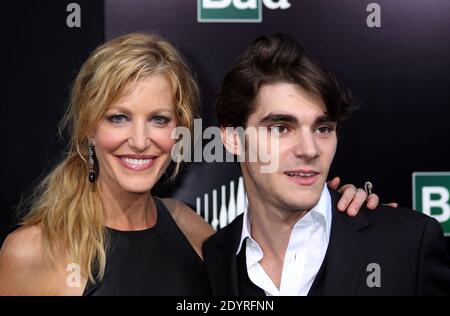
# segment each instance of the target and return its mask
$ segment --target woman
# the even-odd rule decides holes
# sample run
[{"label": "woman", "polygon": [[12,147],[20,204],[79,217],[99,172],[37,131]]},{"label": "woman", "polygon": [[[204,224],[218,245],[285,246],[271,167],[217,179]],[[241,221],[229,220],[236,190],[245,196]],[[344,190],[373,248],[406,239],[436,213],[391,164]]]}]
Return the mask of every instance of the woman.
[{"label": "woman", "polygon": [[[151,195],[151,190],[168,166],[174,141],[171,137],[172,130],[178,126],[192,128],[194,118],[197,114],[198,96],[197,86],[191,72],[176,50],[167,41],[152,35],[135,33],[119,37],[97,48],[82,67],[74,83],[70,104],[63,123],[70,128],[71,142],[65,158],[42,182],[35,192],[30,211],[23,220],[22,227],[8,236],[0,253],[0,294],[7,295],[205,295],[209,293],[207,281],[201,258],[201,245],[214,231],[204,220],[184,204],[170,199],[159,199]],[[359,208],[366,198],[365,194],[349,185],[342,201],[345,209],[353,198],[352,207]],[[377,196],[372,196],[372,203],[378,204]],[[180,165],[177,161],[174,177]]]}]

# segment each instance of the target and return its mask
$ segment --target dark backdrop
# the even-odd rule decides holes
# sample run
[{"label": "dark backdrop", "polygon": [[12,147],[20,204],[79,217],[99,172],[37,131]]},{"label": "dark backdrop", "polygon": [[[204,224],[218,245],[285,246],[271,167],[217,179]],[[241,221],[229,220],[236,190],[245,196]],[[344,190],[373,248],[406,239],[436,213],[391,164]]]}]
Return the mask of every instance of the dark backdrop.
[{"label": "dark backdrop", "polygon": [[[6,54],[1,98],[2,158],[2,210],[0,217],[2,240],[12,227],[12,209],[23,192],[56,161],[65,143],[58,140],[56,125],[65,107],[71,81],[90,51],[102,41],[131,31],[152,31],[164,36],[185,54],[198,74],[202,95],[202,108],[205,126],[215,124],[214,111],[214,96],[218,90],[221,79],[238,55],[257,35],[280,31],[292,33],[318,59],[361,99],[362,107],[344,127],[331,175],[339,175],[346,182],[362,186],[365,180],[371,180],[383,201],[396,201],[407,208],[412,206],[411,174],[415,171],[449,171],[450,146],[447,139],[450,134],[448,119],[450,112],[450,0],[411,1],[407,0],[388,0],[376,1],[382,7],[382,28],[370,28],[366,27],[366,7],[371,1],[349,0],[291,0],[292,7],[287,10],[270,10],[263,8],[263,23],[197,23],[196,1],[158,0],[134,0],[76,1],[82,7],[82,28],[70,29],[65,24],[67,13],[64,8],[72,1],[49,0],[35,2],[7,1],[2,4],[5,24],[2,28],[5,41],[1,48]],[[171,195],[186,202],[195,208],[197,199],[226,184],[229,197],[229,181],[237,181],[240,174],[237,164],[194,164],[184,171],[175,184],[164,184],[157,187],[156,194]]]},{"label": "dark backdrop", "polygon": [[66,107],[71,84],[78,70],[88,55],[104,38],[104,20],[103,1],[94,1],[90,0],[76,1],[81,7],[81,28],[69,28],[66,24],[67,14],[66,7],[72,0],[10,1],[1,2],[2,41],[1,50],[4,55],[2,59],[1,111],[0,121],[1,131],[1,183],[0,244],[14,226],[14,207],[19,201],[21,194],[30,188],[32,184],[54,165],[65,145],[64,141],[59,139],[57,125]]}]

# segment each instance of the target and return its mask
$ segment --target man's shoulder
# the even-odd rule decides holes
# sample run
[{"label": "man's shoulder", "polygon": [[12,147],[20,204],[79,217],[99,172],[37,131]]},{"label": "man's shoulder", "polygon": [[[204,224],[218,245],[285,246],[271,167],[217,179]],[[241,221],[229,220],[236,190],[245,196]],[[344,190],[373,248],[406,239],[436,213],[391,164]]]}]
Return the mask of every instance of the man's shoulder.
[{"label": "man's shoulder", "polygon": [[387,205],[380,205],[374,210],[370,210],[365,207],[361,209],[361,213],[368,218],[371,222],[391,224],[392,223],[403,226],[421,226],[426,225],[432,223],[438,223],[435,219],[427,215],[417,211],[404,207],[394,208]]},{"label": "man's shoulder", "polygon": [[[375,210],[368,209],[366,204],[364,204],[357,215],[351,218],[344,212],[334,211],[334,215],[343,217],[347,220],[354,221],[368,221],[371,225],[378,226],[387,226],[392,227],[393,223],[397,227],[407,227],[416,228],[422,226],[430,225],[435,226],[440,224],[434,218],[409,208],[403,207],[394,208],[388,205],[380,204]],[[333,207],[336,211],[336,205],[342,195],[334,190],[329,190],[333,201]]]},{"label": "man's shoulder", "polygon": [[203,246],[204,249],[208,249],[212,246],[220,246],[226,243],[232,242],[238,238],[240,238],[241,232],[242,232],[243,214],[238,215],[231,223],[220,229],[206,240]]},{"label": "man's shoulder", "polygon": [[390,241],[396,240],[416,242],[421,241],[424,235],[433,235],[439,238],[443,238],[443,231],[438,221],[434,218],[418,211],[403,207],[395,208],[385,205],[381,205],[374,210],[370,210],[365,207],[361,208],[360,213],[355,217],[363,217],[367,219],[369,223],[372,232],[379,235],[383,235],[387,238],[391,238]]}]

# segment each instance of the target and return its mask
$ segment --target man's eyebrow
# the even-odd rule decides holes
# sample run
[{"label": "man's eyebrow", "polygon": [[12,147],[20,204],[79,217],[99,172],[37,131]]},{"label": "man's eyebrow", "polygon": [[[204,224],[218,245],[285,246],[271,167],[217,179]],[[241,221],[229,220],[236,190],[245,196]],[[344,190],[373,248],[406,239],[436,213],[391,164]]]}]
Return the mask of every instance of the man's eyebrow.
[{"label": "man's eyebrow", "polygon": [[[298,121],[296,117],[290,114],[274,113],[270,113],[262,119],[261,118],[260,123],[276,123],[280,122],[291,123],[297,123]],[[326,113],[324,113],[316,118],[315,120],[315,124],[327,123],[336,121],[337,120],[332,118]]]},{"label": "man's eyebrow", "polygon": [[261,118],[260,123],[275,123],[279,122],[292,123],[297,123],[298,121],[296,117],[292,115],[288,114],[272,113],[270,113],[262,119]]},{"label": "man's eyebrow", "polygon": [[315,120],[315,124],[328,123],[332,122],[336,122],[338,120],[331,118],[327,113],[323,113],[325,114],[318,116]]}]

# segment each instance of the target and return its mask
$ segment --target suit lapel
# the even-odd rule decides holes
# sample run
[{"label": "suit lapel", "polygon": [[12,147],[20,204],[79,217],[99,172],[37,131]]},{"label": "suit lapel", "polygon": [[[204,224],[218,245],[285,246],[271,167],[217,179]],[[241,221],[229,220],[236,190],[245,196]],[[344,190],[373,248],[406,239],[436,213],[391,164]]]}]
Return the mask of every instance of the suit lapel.
[{"label": "suit lapel", "polygon": [[371,225],[368,220],[361,212],[352,219],[345,213],[336,210],[337,201],[340,196],[337,192],[330,190],[332,198],[332,222],[330,240],[327,252],[326,275],[324,282],[324,295],[354,295],[359,280],[362,272],[365,268],[364,265],[370,245],[369,236],[361,230]]},{"label": "suit lapel", "polygon": [[223,286],[224,294],[227,295],[239,295],[237,268],[237,257],[236,252],[240,241],[243,222],[243,217],[241,213],[231,224],[230,223],[218,237],[216,245],[217,257],[217,262],[220,267],[220,271],[216,276],[221,279],[221,286]]}]

